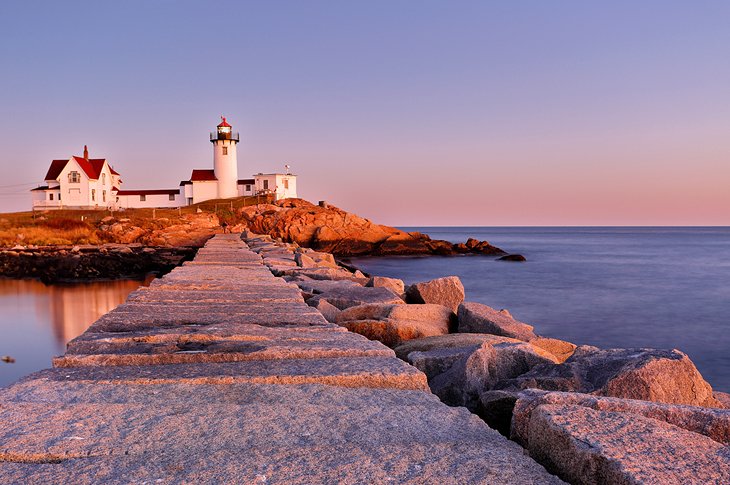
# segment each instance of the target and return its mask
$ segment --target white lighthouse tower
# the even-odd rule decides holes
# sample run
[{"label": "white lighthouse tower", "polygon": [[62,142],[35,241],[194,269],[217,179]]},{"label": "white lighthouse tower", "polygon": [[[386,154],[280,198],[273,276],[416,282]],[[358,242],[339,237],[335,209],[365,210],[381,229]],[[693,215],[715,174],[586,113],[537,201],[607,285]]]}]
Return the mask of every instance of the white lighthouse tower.
[{"label": "white lighthouse tower", "polygon": [[238,196],[238,190],[237,183],[238,179],[237,160],[237,144],[239,141],[239,134],[232,132],[232,127],[227,122],[225,117],[221,117],[222,121],[217,127],[217,131],[210,134],[210,139],[213,144],[214,150],[214,173],[217,180],[217,198],[233,198]]}]

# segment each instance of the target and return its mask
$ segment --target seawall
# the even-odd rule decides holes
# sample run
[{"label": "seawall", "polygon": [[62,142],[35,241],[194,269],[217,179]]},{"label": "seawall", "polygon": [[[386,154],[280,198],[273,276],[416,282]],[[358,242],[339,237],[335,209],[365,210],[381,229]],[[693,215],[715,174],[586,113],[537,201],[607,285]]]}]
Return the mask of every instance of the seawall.
[{"label": "seawall", "polygon": [[98,320],[83,335],[69,343],[66,354],[54,360],[54,368],[35,373],[0,392],[0,483],[144,483],[385,483],[561,483],[507,439],[465,409],[448,407],[428,391],[425,374],[396,358],[393,350],[328,322],[304,301],[298,288],[275,276],[237,235],[217,235],[190,261],[150,285],[131,294],[127,302]]}]

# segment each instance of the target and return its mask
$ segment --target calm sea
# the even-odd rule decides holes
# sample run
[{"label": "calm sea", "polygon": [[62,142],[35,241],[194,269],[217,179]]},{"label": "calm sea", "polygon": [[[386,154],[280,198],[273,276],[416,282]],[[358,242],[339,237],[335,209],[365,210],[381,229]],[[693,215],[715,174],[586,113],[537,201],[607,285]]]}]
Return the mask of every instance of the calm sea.
[{"label": "calm sea", "polygon": [[410,227],[401,229],[425,232],[434,238],[463,242],[469,237],[485,240],[509,252],[524,254],[529,261],[525,263],[500,262],[481,256],[353,258],[353,263],[372,274],[401,278],[410,283],[448,275],[459,275],[465,287],[468,300],[510,310],[515,318],[533,324],[538,334],[605,348],[634,347],[677,348],[688,354],[715,390],[730,392],[730,228],[621,228],[558,228]]},{"label": "calm sea", "polygon": [[51,367],[51,357],[64,354],[67,342],[84,332],[87,327],[101,316],[126,300],[128,294],[146,282],[124,280],[47,286],[37,281],[0,279],[0,356],[14,357],[15,363],[0,362],[0,387],[5,386],[32,372]]}]

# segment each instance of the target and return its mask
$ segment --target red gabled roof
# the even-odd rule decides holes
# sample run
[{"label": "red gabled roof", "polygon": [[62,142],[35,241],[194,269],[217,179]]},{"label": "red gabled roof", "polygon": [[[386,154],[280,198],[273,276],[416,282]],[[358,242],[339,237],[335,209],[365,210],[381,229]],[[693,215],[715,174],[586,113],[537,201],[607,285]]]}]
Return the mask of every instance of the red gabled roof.
[{"label": "red gabled roof", "polygon": [[237,181],[238,186],[239,185],[244,185],[248,184],[251,185],[255,184],[255,179],[241,179]]},{"label": "red gabled roof", "polygon": [[90,179],[95,180],[99,178],[105,162],[105,159],[85,159],[81,157],[74,156],[73,158],[79,165],[84,171]]},{"label": "red gabled roof", "polygon": [[111,167],[111,165],[109,165],[110,172],[114,175],[121,175]]},{"label": "red gabled roof", "polygon": [[200,181],[217,181],[215,174],[213,169],[194,169],[191,176],[190,180],[191,182]]},{"label": "red gabled roof", "polygon": [[217,127],[231,127],[231,125],[227,123],[226,119],[225,117],[221,117],[222,121]]},{"label": "red gabled roof", "polygon": [[176,195],[180,193],[180,189],[144,189],[142,190],[121,190],[116,193],[120,196],[133,195]]},{"label": "red gabled roof", "polygon": [[44,179],[46,181],[52,180],[56,180],[68,162],[68,160],[53,160],[46,175]]}]

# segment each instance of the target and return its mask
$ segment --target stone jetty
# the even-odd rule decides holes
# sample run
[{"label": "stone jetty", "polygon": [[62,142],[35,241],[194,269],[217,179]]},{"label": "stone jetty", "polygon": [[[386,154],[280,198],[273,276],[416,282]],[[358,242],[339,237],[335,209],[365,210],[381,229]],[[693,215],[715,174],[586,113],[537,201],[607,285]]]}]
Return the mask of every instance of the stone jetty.
[{"label": "stone jetty", "polygon": [[134,291],[126,302],[94,323],[83,335],[69,343],[66,354],[53,360],[54,367],[31,375],[0,391],[0,483],[528,483],[562,483],[526,454],[522,447],[499,434],[466,409],[448,407],[429,391],[426,375],[397,358],[392,349],[326,321],[320,312],[305,303],[299,288],[272,273],[238,235],[216,235],[194,258],[147,287]]}]

